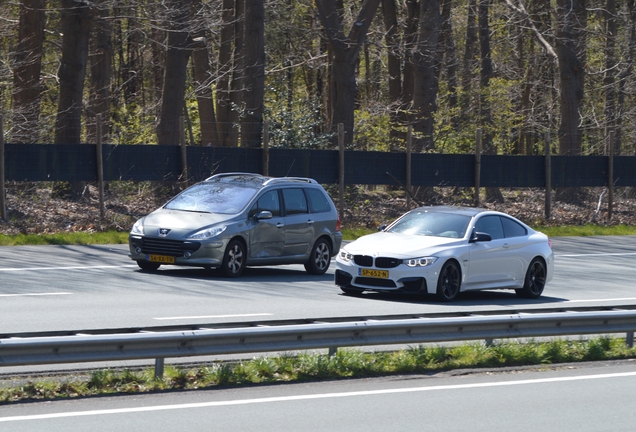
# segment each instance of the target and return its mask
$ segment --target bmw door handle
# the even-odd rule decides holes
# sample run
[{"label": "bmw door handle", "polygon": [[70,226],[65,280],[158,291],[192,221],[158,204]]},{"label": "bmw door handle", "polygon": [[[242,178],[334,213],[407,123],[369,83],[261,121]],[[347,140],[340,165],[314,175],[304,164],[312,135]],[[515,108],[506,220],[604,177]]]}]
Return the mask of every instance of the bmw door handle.
[{"label": "bmw door handle", "polygon": [[507,243],[503,245],[503,248],[506,249],[510,247],[511,245],[508,243]]}]

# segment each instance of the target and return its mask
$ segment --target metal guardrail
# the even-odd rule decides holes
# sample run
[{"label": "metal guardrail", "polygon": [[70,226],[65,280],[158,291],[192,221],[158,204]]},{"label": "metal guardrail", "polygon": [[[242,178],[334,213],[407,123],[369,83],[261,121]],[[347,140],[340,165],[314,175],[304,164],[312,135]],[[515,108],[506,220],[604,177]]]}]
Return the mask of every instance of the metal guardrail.
[{"label": "metal guardrail", "polygon": [[566,336],[574,335],[627,333],[627,343],[632,347],[636,322],[636,310],[611,310],[607,311],[581,311],[525,313],[497,315],[395,319],[324,323],[316,322],[304,324],[188,330],[175,330],[145,333],[79,334],[64,336],[9,337],[0,339],[0,366],[12,366],[147,359],[155,359],[155,375],[162,376],[164,358],[319,349],[328,347],[332,353],[339,347],[344,347],[480,340]]}]

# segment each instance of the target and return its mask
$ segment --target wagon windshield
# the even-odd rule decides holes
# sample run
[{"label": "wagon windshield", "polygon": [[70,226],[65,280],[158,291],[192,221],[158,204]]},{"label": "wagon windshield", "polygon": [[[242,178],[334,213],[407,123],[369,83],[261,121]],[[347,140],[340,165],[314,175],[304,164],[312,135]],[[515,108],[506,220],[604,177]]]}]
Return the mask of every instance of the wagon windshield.
[{"label": "wagon windshield", "polygon": [[167,203],[164,208],[174,210],[210,213],[232,214],[236,214],[242,211],[259,190],[259,188],[249,184],[214,182],[209,183],[199,183],[187,189]]}]

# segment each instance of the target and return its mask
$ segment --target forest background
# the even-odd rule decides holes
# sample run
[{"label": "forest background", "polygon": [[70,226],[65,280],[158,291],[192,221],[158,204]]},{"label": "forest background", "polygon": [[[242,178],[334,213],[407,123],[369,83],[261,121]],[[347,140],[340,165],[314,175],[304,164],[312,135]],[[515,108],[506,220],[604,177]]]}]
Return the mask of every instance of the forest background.
[{"label": "forest background", "polygon": [[[406,127],[413,126],[414,152],[473,153],[476,130],[481,128],[483,152],[493,154],[545,154],[546,133],[551,133],[554,155],[607,155],[610,139],[615,154],[634,154],[636,127],[633,68],[636,45],[636,13],[633,0],[342,0],[182,0],[146,1],[116,0],[0,0],[0,103],[4,117],[5,142],[17,143],[95,143],[98,113],[102,121],[103,142],[114,144],[179,144],[179,117],[185,117],[189,145],[260,147],[264,121],[268,124],[270,146],[293,148],[335,148],[337,124],[343,123],[348,150],[402,151],[405,147]],[[577,199],[575,191],[559,191],[562,201]],[[498,191],[488,190],[491,199],[501,199]]]}]

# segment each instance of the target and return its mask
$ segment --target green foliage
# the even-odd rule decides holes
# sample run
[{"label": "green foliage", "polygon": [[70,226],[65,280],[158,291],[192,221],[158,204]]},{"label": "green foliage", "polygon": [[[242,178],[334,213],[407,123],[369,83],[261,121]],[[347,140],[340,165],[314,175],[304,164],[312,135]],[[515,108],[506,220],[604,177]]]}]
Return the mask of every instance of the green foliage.
[{"label": "green foliage", "polygon": [[157,139],[155,125],[154,115],[136,104],[127,104],[113,109],[111,120],[111,130],[109,136],[109,143],[116,144],[157,144]]}]

